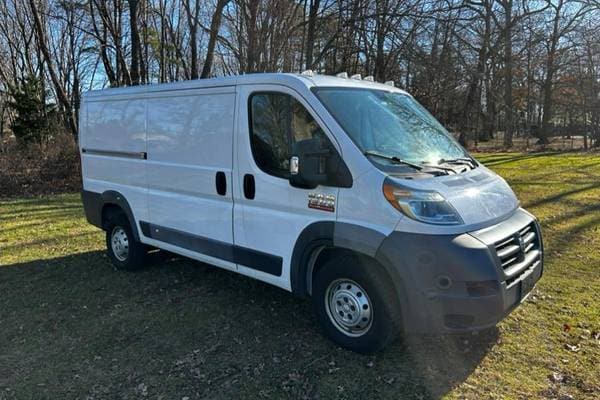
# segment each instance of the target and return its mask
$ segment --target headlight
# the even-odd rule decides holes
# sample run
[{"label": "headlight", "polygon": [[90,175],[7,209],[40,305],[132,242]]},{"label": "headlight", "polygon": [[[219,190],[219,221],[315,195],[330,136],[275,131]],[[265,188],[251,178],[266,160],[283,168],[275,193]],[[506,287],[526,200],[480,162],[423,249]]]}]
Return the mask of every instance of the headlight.
[{"label": "headlight", "polygon": [[446,225],[456,225],[464,223],[456,210],[450,205],[442,195],[434,191],[421,191],[404,188],[388,179],[385,179],[383,186],[383,192],[385,197],[391,205],[402,212],[407,216],[418,221],[431,224]]}]

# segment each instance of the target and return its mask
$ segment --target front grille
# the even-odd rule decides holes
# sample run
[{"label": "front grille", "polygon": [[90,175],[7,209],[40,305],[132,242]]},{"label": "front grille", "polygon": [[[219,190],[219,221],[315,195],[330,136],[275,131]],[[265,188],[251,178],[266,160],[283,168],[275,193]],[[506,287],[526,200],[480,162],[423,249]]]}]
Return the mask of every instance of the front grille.
[{"label": "front grille", "polygon": [[501,240],[495,243],[496,253],[507,278],[507,286],[518,279],[520,275],[541,262],[541,256],[540,239],[534,223],[533,222],[508,237]]}]

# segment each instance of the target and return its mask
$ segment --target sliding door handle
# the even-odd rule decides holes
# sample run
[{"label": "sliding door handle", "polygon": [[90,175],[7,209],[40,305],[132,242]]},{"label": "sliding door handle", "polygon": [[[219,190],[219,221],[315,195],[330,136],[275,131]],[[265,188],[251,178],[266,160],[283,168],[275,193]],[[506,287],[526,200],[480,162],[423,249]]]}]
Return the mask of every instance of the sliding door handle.
[{"label": "sliding door handle", "polygon": [[220,171],[216,173],[215,181],[217,193],[222,196],[225,196],[227,192],[227,185],[226,176],[224,172]]}]

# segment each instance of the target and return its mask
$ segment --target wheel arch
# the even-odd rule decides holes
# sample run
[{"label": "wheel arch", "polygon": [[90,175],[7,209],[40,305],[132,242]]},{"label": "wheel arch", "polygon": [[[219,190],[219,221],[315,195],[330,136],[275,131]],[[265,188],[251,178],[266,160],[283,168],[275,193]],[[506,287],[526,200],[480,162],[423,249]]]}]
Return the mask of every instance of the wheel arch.
[{"label": "wheel arch", "polygon": [[83,190],[82,193],[82,200],[86,217],[89,223],[105,230],[106,217],[108,212],[117,208],[122,210],[129,222],[135,239],[139,242],[139,233],[135,218],[131,208],[125,196],[118,192],[113,190],[109,190],[102,193],[97,193]]},{"label": "wheel arch", "polygon": [[378,256],[378,251],[386,236],[378,231],[358,225],[331,221],[323,221],[311,224],[302,231],[297,240],[292,255],[290,274],[292,292],[303,297],[311,297],[313,277],[317,269],[326,263],[331,257],[350,252],[367,259],[382,269],[391,278],[401,305],[408,301],[404,284],[399,266],[392,265]]},{"label": "wheel arch", "polygon": [[109,211],[117,207],[123,211],[129,222],[133,234],[136,241],[140,241],[138,229],[133,213],[129,204],[125,197],[120,193],[116,191],[110,190],[102,193],[101,197],[103,202],[102,207],[102,226],[104,230],[107,215],[104,215]]},{"label": "wheel arch", "polygon": [[319,221],[311,224],[304,228],[298,237],[295,244],[292,255],[290,269],[290,280],[292,292],[303,297],[309,296],[310,292],[308,275],[314,265],[315,257],[325,248],[332,247],[334,243],[333,241],[335,221]]}]

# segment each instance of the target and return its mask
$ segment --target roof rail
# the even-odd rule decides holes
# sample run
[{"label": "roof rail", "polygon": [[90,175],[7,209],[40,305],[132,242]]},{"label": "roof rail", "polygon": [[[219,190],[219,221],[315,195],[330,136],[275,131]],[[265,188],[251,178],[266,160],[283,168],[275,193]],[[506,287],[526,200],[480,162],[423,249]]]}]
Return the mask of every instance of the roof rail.
[{"label": "roof rail", "polygon": [[311,77],[315,75],[314,74],[313,70],[309,69],[305,70],[300,74],[302,75]]},{"label": "roof rail", "polygon": [[341,78],[348,79],[348,73],[346,72],[341,72],[337,74],[334,76]]},{"label": "roof rail", "polygon": [[355,74],[350,77],[352,79],[359,80],[363,79],[361,78],[361,74]]},{"label": "roof rail", "polygon": [[374,82],[374,77],[370,75],[368,77],[367,75],[364,79],[363,77],[363,80],[371,82]]},{"label": "roof rail", "polygon": [[395,87],[395,84],[393,80],[387,80],[389,81],[385,81],[385,85],[386,85],[390,86]]}]

